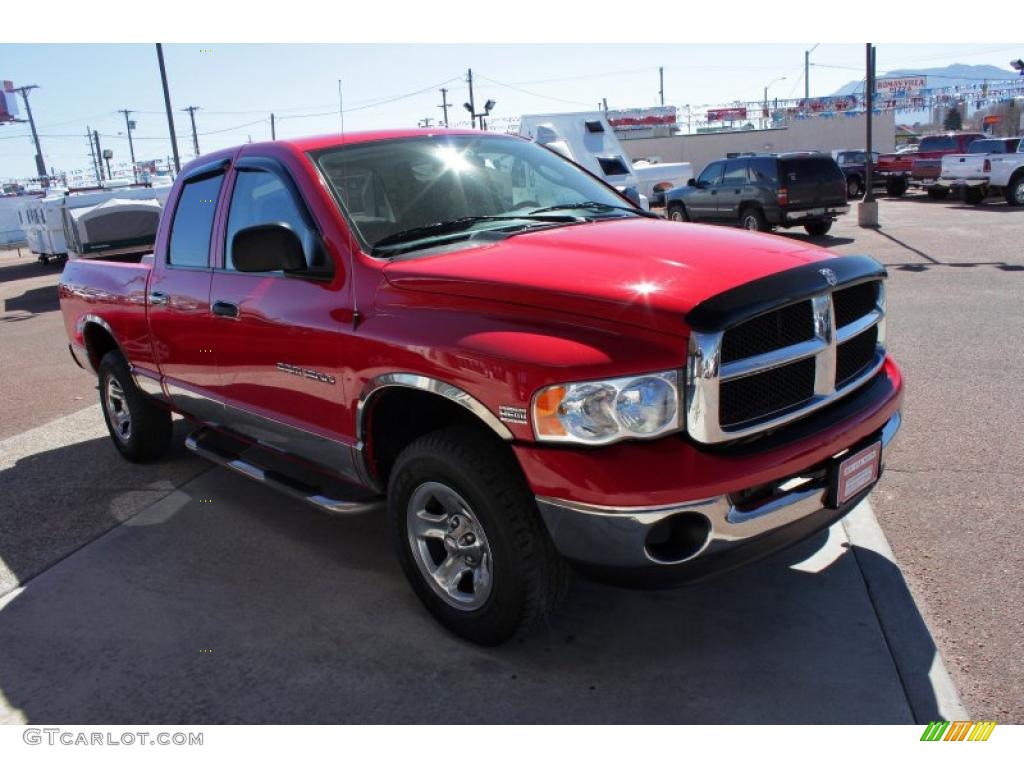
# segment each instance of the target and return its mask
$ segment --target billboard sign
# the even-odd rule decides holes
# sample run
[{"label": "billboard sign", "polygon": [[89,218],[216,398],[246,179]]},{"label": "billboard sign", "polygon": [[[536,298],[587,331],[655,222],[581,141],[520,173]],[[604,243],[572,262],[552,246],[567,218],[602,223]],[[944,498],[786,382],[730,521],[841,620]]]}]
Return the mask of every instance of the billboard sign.
[{"label": "billboard sign", "polygon": [[707,122],[720,122],[742,120],[747,119],[747,111],[746,107],[736,107],[732,108],[715,109],[707,111]]},{"label": "billboard sign", "polygon": [[12,81],[2,81],[2,90],[0,90],[0,123],[9,122],[13,122],[19,114],[18,109],[17,95]]},{"label": "billboard sign", "polygon": [[673,106],[660,106],[655,107],[620,110],[610,110],[606,113],[609,124],[616,130],[638,130],[658,126],[677,127],[677,109]]},{"label": "billboard sign", "polygon": [[908,76],[910,77],[887,78],[881,78],[876,81],[876,91],[880,93],[916,93],[926,87],[927,78],[923,76]]}]

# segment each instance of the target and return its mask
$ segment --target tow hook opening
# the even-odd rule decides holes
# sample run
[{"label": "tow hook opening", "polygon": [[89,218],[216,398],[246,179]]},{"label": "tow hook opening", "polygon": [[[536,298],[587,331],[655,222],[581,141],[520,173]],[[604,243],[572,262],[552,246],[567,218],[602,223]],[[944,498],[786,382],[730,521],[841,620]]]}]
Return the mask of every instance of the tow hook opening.
[{"label": "tow hook opening", "polygon": [[705,515],[695,512],[682,512],[665,517],[651,527],[645,539],[645,551],[652,560],[667,564],[681,562],[694,556],[704,548],[711,534],[711,521]]}]

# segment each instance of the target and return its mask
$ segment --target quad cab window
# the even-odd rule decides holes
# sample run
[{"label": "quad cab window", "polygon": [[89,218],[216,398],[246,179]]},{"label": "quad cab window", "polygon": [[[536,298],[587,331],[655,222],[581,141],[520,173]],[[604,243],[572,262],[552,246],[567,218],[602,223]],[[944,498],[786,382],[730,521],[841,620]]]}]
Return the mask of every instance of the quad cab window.
[{"label": "quad cab window", "polygon": [[167,263],[173,266],[184,267],[205,267],[209,265],[210,244],[217,202],[224,177],[224,173],[218,173],[184,183],[174,214],[167,257]]}]

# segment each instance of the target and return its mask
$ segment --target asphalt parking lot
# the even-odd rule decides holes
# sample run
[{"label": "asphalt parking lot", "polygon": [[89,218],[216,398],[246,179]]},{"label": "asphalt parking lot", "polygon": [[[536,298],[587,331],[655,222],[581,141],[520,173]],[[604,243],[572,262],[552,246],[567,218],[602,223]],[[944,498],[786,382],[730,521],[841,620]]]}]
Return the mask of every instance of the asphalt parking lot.
[{"label": "asphalt parking lot", "polygon": [[1015,343],[1024,329],[1024,257],[1019,244],[1024,211],[993,201],[977,209],[916,194],[881,202],[881,229],[859,230],[854,211],[818,242],[841,253],[869,253],[890,266],[888,338],[909,379],[903,431],[887,458],[887,474],[871,501],[826,534],[772,560],[701,586],[662,592],[630,592],[577,580],[560,614],[525,642],[497,649],[479,649],[449,637],[425,614],[401,578],[380,519],[331,519],[194,458],[183,449],[184,423],[168,461],[143,468],[121,462],[105,435],[92,380],[69,360],[54,289],[59,269],[0,253],[0,387],[0,722],[918,722],[963,715],[956,691],[971,718],[1024,723],[1024,599],[1021,511],[1012,446],[1020,445],[1023,364]]}]

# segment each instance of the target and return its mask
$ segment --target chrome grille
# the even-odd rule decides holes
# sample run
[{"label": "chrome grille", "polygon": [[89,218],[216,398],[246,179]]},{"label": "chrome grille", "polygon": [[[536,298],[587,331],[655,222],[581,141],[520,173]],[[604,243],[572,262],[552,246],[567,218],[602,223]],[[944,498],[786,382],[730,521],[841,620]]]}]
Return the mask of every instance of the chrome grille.
[{"label": "chrome grille", "polygon": [[799,418],[845,395],[876,373],[884,361],[884,285],[879,279],[845,286],[772,310],[718,332],[695,332],[691,334],[686,387],[687,427],[690,435],[700,442],[715,443],[753,435]]},{"label": "chrome grille", "polygon": [[814,337],[814,327],[812,303],[808,300],[785,307],[777,311],[764,314],[743,323],[730,330],[723,338],[721,357],[723,363],[750,357],[783,348]]}]

